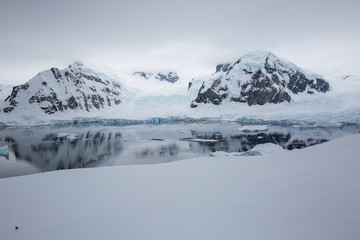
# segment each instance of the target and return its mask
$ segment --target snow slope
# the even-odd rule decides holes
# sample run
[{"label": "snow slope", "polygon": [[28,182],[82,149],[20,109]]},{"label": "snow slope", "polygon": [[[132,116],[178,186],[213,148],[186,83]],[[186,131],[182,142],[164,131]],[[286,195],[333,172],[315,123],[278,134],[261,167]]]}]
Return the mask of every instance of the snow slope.
[{"label": "snow slope", "polygon": [[0,84],[0,101],[3,101],[9,94],[10,96],[13,86],[6,84]]},{"label": "snow slope", "polygon": [[35,239],[40,240],[55,239],[125,239],[129,240],[140,239],[154,240],[169,239],[206,240],[217,239],[263,239],[352,240],[360,238],[360,168],[359,149],[360,133],[304,149],[263,156],[235,157],[213,157],[193,159],[165,164],[110,167],[52,172],[4,179],[0,179],[0,239]]}]

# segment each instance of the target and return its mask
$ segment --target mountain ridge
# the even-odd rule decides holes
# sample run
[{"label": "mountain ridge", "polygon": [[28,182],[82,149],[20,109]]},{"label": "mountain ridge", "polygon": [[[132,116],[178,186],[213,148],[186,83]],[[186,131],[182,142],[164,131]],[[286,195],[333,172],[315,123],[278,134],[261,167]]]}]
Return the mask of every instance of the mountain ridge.
[{"label": "mountain ridge", "polygon": [[330,88],[330,84],[319,75],[309,74],[291,62],[278,57],[272,53],[267,51],[258,51],[245,54],[232,64],[218,65],[215,73],[208,78],[204,80],[195,99],[191,103],[191,108],[196,108],[200,104],[210,104],[219,105],[225,100],[242,103],[247,103],[249,106],[254,105],[263,105],[266,103],[275,103],[290,102],[292,98],[291,95],[306,92],[311,95],[316,92],[327,92]]},{"label": "mountain ridge", "polygon": [[48,114],[53,114],[56,112],[62,112],[70,110],[84,110],[88,112],[97,109],[108,107],[112,105],[117,105],[121,103],[121,88],[119,84],[107,78],[100,77],[91,70],[84,68],[82,63],[77,62],[62,70],[54,67],[50,69],[41,72],[24,84],[20,85],[14,87],[11,94],[5,100],[2,109],[4,113],[9,113],[13,111],[20,105],[23,107],[30,106],[38,107]]}]

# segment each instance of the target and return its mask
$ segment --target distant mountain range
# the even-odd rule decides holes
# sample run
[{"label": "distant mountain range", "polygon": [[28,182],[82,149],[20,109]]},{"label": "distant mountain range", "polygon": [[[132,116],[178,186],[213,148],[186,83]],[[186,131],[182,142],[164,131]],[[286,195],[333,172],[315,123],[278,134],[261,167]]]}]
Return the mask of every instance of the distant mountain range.
[{"label": "distant mountain range", "polygon": [[[135,72],[129,81],[114,80],[102,74],[85,67],[79,62],[70,65],[64,69],[53,68],[39,73],[26,83],[15,87],[4,96],[0,102],[0,122],[7,123],[37,122],[41,121],[46,122],[59,119],[64,120],[78,118],[113,118],[140,119],[144,116],[149,118],[160,116],[207,116],[209,108],[212,112],[211,116],[220,115],[224,112],[228,115],[245,116],[248,112],[253,116],[262,114],[253,110],[253,106],[264,106],[264,112],[272,112],[273,106],[286,106],[287,111],[293,108],[296,113],[301,114],[298,109],[308,108],[308,115],[315,113],[313,108],[309,113],[309,106],[322,104],[321,109],[329,111],[324,97],[340,104],[344,101],[350,106],[352,110],[348,110],[345,105],[343,110],[348,114],[357,110],[358,106],[352,99],[358,94],[354,92],[345,98],[341,95],[334,95],[330,89],[345,89],[342,85],[330,86],[329,81],[320,75],[307,72],[294,64],[267,51],[259,51],[246,54],[233,63],[218,64],[214,73],[207,76],[197,77],[190,81],[186,81],[174,72]],[[159,92],[153,92],[145,96],[137,89],[155,87],[159,84]],[[351,83],[356,83],[352,76],[341,79],[348,89]],[[184,90],[168,91],[168,89],[178,87],[184,85]],[[0,93],[5,89],[0,85]],[[287,113],[281,112],[283,118]],[[188,84],[187,92],[184,84]],[[139,87],[134,91],[133,86]]]}]

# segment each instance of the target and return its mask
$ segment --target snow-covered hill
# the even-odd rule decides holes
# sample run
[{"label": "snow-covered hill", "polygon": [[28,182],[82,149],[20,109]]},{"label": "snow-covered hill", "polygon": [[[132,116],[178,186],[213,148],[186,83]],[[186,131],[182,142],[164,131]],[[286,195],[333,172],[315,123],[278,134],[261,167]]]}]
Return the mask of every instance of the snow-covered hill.
[{"label": "snow-covered hill", "polygon": [[[314,74],[309,74],[292,63],[284,59],[279,58],[270,52],[264,51],[258,51],[249,53],[243,56],[233,64],[219,64],[216,68],[216,72],[212,75],[206,78],[200,79],[201,85],[198,90],[196,86],[189,86],[195,88],[197,92],[196,98],[192,102],[191,107],[196,108],[200,104],[209,104],[219,105],[223,102],[234,102],[247,103],[249,106],[254,105],[263,105],[266,103],[275,103],[290,102],[293,95],[304,93],[311,95],[317,92],[326,93],[330,88],[329,83],[324,80],[322,76]],[[195,82],[200,80],[196,79]]]},{"label": "snow-covered hill", "polygon": [[41,119],[44,115],[54,115],[55,118],[61,114],[70,116],[81,116],[85,113],[95,112],[95,116],[100,110],[119,105],[122,101],[122,89],[118,83],[101,74],[96,73],[90,69],[85,68],[82,63],[77,62],[62,70],[55,68],[41,72],[26,83],[15,87],[10,95],[0,105],[0,113],[3,118],[12,118],[16,117],[33,118],[37,118]]}]

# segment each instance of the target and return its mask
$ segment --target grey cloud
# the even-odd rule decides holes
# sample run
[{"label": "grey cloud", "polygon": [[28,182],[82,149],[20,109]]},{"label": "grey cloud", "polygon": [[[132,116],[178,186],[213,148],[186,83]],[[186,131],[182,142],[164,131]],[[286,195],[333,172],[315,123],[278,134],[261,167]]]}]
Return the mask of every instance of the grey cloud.
[{"label": "grey cloud", "polygon": [[[301,65],[316,66],[320,61],[322,65],[344,65],[353,64],[360,56],[359,49],[360,31],[358,26],[360,22],[360,2],[352,0],[334,1],[335,0],[301,1],[278,0],[236,1],[231,0],[221,1],[196,1],[192,0],[174,1],[69,1],[39,1],[0,0],[0,70],[0,78],[16,82],[28,80],[33,74],[52,64],[60,67],[76,60],[81,60],[99,68],[110,67],[119,71],[128,71],[153,68],[186,71],[194,75],[203,74],[219,62],[233,61],[245,52],[258,49],[270,49]],[[330,59],[332,49],[343,53],[336,58]],[[18,68],[25,70],[20,75]]]}]

